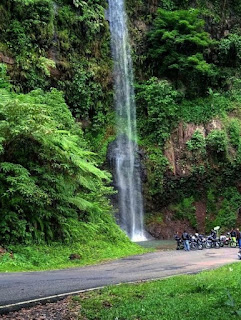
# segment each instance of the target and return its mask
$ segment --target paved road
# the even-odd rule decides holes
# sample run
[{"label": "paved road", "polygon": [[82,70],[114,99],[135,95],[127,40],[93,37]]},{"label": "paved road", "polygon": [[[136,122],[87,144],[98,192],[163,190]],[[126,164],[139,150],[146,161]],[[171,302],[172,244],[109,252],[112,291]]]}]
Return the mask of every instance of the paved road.
[{"label": "paved road", "polygon": [[200,272],[199,271],[218,267],[219,266],[237,261],[237,254],[238,250],[233,248],[222,248],[220,249],[211,249],[207,250],[186,252],[182,251],[166,251],[150,253],[138,256],[133,256],[126,258],[99,265],[63,270],[40,272],[12,273],[0,273],[0,312],[7,305],[64,293],[68,293],[91,288],[127,282],[163,278],[179,274]]}]

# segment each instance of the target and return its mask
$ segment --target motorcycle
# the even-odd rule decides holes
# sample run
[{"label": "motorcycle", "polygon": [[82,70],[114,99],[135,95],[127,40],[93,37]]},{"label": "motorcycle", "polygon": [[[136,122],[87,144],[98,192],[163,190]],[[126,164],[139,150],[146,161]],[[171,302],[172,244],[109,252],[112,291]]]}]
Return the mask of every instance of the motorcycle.
[{"label": "motorcycle", "polygon": [[219,240],[212,237],[213,236],[208,236],[206,242],[206,248],[216,248],[216,249],[220,248],[220,244]]},{"label": "motorcycle", "polygon": [[201,250],[206,246],[206,238],[202,235],[198,234],[197,241],[198,249]]},{"label": "motorcycle", "polygon": [[201,235],[197,233],[194,234],[196,235],[191,237],[190,247],[194,247],[192,248],[195,249],[202,250],[204,247],[205,242],[205,238]]},{"label": "motorcycle", "polygon": [[184,249],[184,244],[182,239],[177,237],[175,238],[177,245],[176,250],[180,250]]},{"label": "motorcycle", "polygon": [[196,237],[191,235],[190,236],[190,240],[189,241],[190,245],[190,249],[192,250],[196,250],[198,248],[196,240]]},{"label": "motorcycle", "polygon": [[225,234],[227,235],[222,235],[221,234],[220,239],[223,243],[223,244],[234,248],[238,245],[237,241],[234,241],[231,236],[230,233]]},{"label": "motorcycle", "polygon": [[220,243],[220,247],[224,247],[225,245],[229,245],[229,237],[226,235],[220,235],[219,241]]}]

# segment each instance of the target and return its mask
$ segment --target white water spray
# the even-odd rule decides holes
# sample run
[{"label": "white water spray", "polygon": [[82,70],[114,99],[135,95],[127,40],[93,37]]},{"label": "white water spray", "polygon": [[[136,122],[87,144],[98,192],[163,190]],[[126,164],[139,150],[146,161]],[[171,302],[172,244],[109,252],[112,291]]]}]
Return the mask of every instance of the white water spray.
[{"label": "white water spray", "polygon": [[127,20],[124,0],[109,0],[109,9],[108,16],[110,24],[111,38],[111,45],[114,64],[115,96],[116,121],[117,129],[117,139],[115,148],[113,151],[113,159],[115,170],[116,183],[118,191],[119,203],[120,224],[122,228],[128,235],[132,241],[142,241],[147,239],[144,234],[143,219],[143,204],[140,171],[140,160],[138,154],[136,127],[136,109],[133,85],[133,71],[128,32],[127,25]]}]

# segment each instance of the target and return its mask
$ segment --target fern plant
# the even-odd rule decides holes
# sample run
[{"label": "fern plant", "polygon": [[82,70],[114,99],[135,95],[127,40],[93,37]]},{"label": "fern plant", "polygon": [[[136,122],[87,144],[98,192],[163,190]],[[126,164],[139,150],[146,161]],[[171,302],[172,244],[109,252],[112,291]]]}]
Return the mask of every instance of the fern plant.
[{"label": "fern plant", "polygon": [[71,235],[68,231],[68,220],[89,222],[95,218],[101,219],[102,215],[109,213],[110,207],[106,195],[112,193],[112,189],[107,185],[111,180],[110,174],[96,167],[94,154],[87,150],[81,128],[75,122],[60,92],[54,89],[50,93],[45,93],[40,90],[36,90],[26,95],[17,95],[4,89],[0,89],[0,187],[1,191],[0,206],[1,210],[0,229],[0,238],[2,243],[18,242],[61,240],[67,241]]}]

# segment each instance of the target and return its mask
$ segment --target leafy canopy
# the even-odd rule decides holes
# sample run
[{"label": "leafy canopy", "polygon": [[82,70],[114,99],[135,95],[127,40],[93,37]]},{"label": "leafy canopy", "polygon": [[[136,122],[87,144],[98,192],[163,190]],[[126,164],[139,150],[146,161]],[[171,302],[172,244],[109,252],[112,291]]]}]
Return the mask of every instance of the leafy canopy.
[{"label": "leafy canopy", "polygon": [[158,75],[166,75],[170,78],[177,80],[177,79],[186,80],[191,75],[186,72],[193,72],[202,75],[213,75],[214,73],[213,65],[207,62],[204,57],[205,50],[209,48],[214,42],[210,37],[208,33],[204,31],[204,27],[205,21],[198,17],[200,14],[198,10],[185,10],[167,11],[160,8],[157,12],[157,16],[154,22],[152,30],[148,33],[149,47],[149,60],[156,68]]}]

